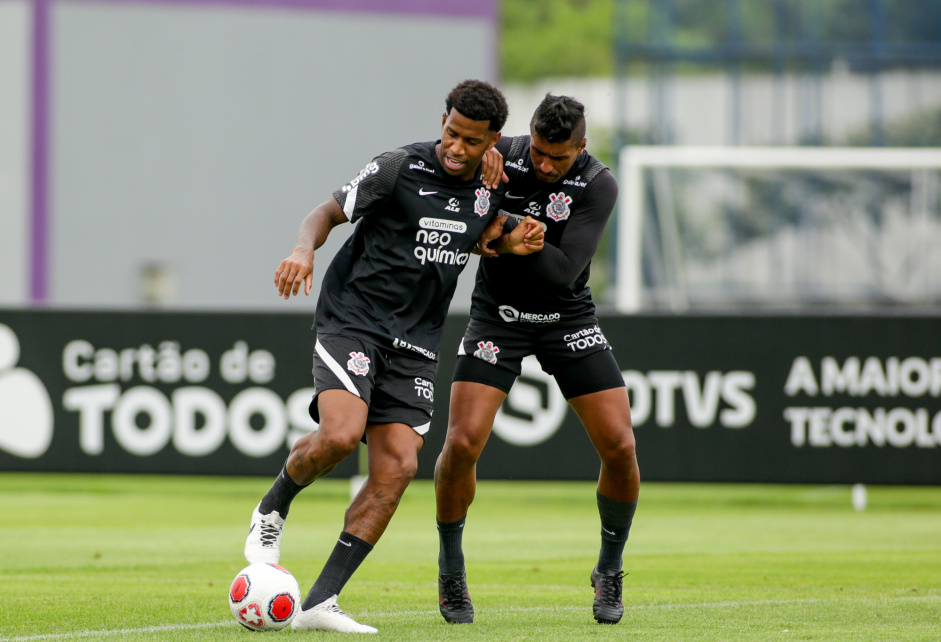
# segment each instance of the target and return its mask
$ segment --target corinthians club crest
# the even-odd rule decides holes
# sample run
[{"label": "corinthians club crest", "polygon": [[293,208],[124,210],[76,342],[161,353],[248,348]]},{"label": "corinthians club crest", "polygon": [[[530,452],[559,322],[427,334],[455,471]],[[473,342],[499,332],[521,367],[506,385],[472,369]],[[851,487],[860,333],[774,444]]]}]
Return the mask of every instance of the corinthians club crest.
[{"label": "corinthians club crest", "polygon": [[477,343],[478,347],[473,356],[488,362],[495,365],[497,361],[496,355],[501,350],[494,345],[492,341],[481,341]]},{"label": "corinthians club crest", "polygon": [[477,215],[482,217],[489,211],[490,203],[489,198],[491,193],[485,188],[481,187],[475,191],[477,198],[474,204],[474,210]]},{"label": "corinthians club crest", "polygon": [[347,368],[357,376],[365,376],[369,371],[369,367],[370,359],[361,352],[350,352],[350,359],[347,364]]},{"label": "corinthians club crest", "polygon": [[546,212],[549,218],[557,222],[565,220],[569,217],[570,213],[569,205],[573,200],[563,192],[549,195],[550,203],[547,205]]}]

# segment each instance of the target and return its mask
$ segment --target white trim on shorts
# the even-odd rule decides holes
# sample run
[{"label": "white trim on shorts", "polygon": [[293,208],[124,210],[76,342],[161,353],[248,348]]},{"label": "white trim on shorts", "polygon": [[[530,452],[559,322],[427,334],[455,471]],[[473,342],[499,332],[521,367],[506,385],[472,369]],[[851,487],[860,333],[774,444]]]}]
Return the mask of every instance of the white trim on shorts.
[{"label": "white trim on shorts", "polygon": [[361,398],[361,394],[346,371],[342,367],[326,350],[318,339],[315,345],[315,350],[324,363],[343,384],[348,391]]}]

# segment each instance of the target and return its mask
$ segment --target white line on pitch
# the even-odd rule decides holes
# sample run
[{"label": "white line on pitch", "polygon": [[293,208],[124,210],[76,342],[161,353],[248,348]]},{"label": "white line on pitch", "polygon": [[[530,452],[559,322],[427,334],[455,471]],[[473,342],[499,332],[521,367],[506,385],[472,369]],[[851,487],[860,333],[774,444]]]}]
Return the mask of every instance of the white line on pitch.
[{"label": "white line on pitch", "polygon": [[0,642],[22,642],[44,640],[60,640],[121,635],[155,633],[202,629],[226,626],[236,626],[237,622],[234,620],[225,622],[157,626],[128,629],[120,629],[49,634],[45,634],[7,638],[0,638]]},{"label": "white line on pitch", "polygon": [[[941,595],[881,598],[843,598],[821,599],[816,598],[800,599],[713,602],[686,604],[669,604],[625,605],[625,610],[688,609],[705,608],[732,608],[754,606],[843,602],[874,601],[878,602],[903,601],[940,600]],[[0,642],[30,642],[42,640],[62,640],[119,635],[155,633],[203,629],[237,625],[233,620],[224,622],[157,626],[132,629],[121,629],[33,635],[9,638],[0,638]],[[506,613],[550,611],[582,611],[588,607],[582,606],[564,606],[538,607],[506,607],[485,609],[489,613]],[[407,610],[402,611],[377,613],[365,611],[351,615],[373,617],[397,617],[413,615],[435,615],[437,610]]]}]

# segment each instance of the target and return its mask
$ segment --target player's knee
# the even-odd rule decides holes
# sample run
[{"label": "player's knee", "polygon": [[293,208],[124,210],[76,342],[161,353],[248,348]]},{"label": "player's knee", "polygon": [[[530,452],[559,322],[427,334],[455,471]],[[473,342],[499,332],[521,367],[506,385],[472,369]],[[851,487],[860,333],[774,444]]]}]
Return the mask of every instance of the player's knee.
[{"label": "player's knee", "polygon": [[636,442],[632,431],[627,431],[610,442],[608,446],[600,454],[606,465],[610,467],[621,465],[634,461],[636,457]]},{"label": "player's knee", "polygon": [[417,451],[406,450],[400,453],[397,453],[394,459],[394,463],[397,476],[410,482],[417,473],[418,467],[418,462]]},{"label": "player's knee", "polygon": [[418,461],[413,459],[402,463],[400,469],[400,478],[407,484],[414,478],[418,470]]},{"label": "player's knee", "polygon": [[381,470],[381,479],[394,486],[401,487],[404,491],[404,487],[408,485],[417,473],[418,467],[417,457],[406,455],[385,457],[381,465],[377,465],[376,468]]},{"label": "player's knee", "polygon": [[483,447],[481,440],[476,439],[467,431],[459,430],[453,430],[449,428],[449,430],[444,449],[449,460],[465,462],[476,462],[479,457]]},{"label": "player's knee", "polygon": [[324,430],[321,426],[317,440],[309,442],[307,446],[311,456],[319,455],[329,461],[336,462],[344,458],[354,452],[360,443],[360,436],[352,432]]}]

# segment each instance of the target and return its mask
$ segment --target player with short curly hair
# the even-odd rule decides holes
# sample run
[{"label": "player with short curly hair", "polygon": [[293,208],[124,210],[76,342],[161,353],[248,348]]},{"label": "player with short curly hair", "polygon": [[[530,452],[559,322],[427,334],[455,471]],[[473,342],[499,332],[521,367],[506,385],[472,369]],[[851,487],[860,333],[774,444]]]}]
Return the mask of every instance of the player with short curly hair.
[{"label": "player with short curly hair", "polygon": [[502,95],[493,91],[493,86],[483,81],[475,80],[467,80],[454,87],[445,99],[446,114],[454,109],[472,120],[489,121],[489,131],[500,132],[505,124],[508,117],[508,106]]},{"label": "player with short curly hair", "polygon": [[[500,91],[488,83],[473,80],[460,83],[448,96],[439,140],[409,145],[381,154],[302,221],[294,251],[276,268],[275,285],[285,299],[311,289],[314,255],[335,226],[350,221],[358,224],[325,271],[313,325],[317,333],[314,357],[315,394],[309,409],[320,428],[296,441],[275,483],[253,511],[244,557],[250,562],[278,563],[284,526],[292,500],[305,487],[329,472],[366,441],[369,476],[346,512],[343,529],[331,555],[291,625],[295,629],[374,633],[377,629],[354,621],[337,606],[338,594],[383,534],[416,470],[418,454],[430,425],[438,352],[446,313],[460,274],[479,239],[489,240],[500,234],[502,223],[495,210],[503,189],[491,192],[481,178],[480,159],[499,139],[508,109]],[[532,219],[501,239],[501,249],[524,254],[541,249],[543,229]]]}]

